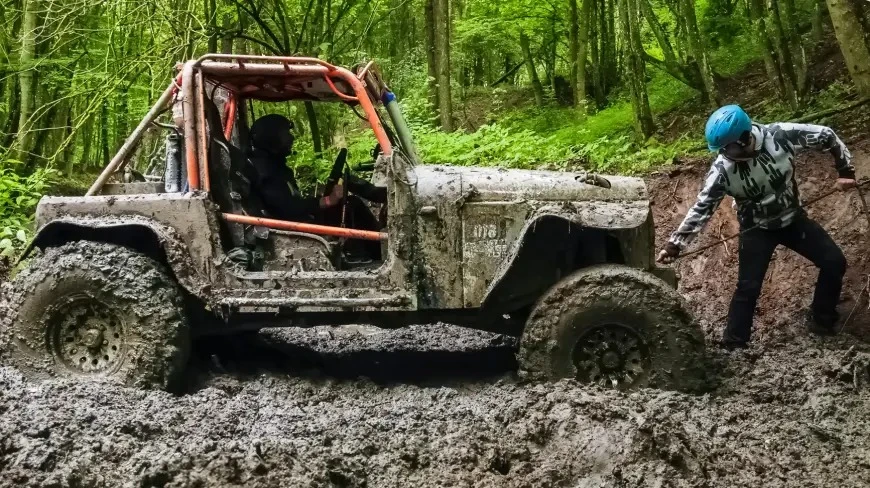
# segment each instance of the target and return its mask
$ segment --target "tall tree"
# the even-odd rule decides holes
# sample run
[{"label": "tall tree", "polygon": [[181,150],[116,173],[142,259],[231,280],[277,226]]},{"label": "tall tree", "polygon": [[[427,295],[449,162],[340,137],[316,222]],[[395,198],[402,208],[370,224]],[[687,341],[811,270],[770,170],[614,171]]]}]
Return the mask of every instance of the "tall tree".
[{"label": "tall tree", "polygon": [[866,41],[867,32],[863,28],[859,11],[849,0],[827,0],[827,4],[835,32],[848,69],[858,92],[865,97],[870,97],[870,50]]},{"label": "tall tree", "polygon": [[636,135],[642,139],[646,139],[651,136],[655,129],[645,83],[646,74],[643,54],[644,50],[640,34],[640,25],[638,21],[636,0],[620,0],[619,7],[620,29],[626,39],[623,44],[623,48],[626,61],[626,71],[634,117]]},{"label": "tall tree", "polygon": [[569,60],[571,67],[571,84],[574,94],[574,103],[578,110],[585,114],[587,107],[587,93],[586,89],[587,81],[587,54],[589,50],[590,14],[594,0],[581,0],[581,8],[578,9],[577,0],[569,0]]},{"label": "tall tree", "polygon": [[24,0],[23,23],[21,33],[21,42],[19,62],[19,85],[20,93],[19,97],[20,103],[18,129],[18,146],[19,154],[18,159],[22,161],[28,159],[28,153],[32,146],[33,134],[31,119],[34,115],[35,85],[36,70],[34,65],[36,56],[36,34],[38,19],[38,0]]},{"label": "tall tree", "polygon": [[449,132],[453,131],[450,59],[450,26],[451,22],[450,9],[450,0],[435,0],[434,12],[435,40],[436,79],[438,88],[438,96],[439,116],[442,130]]},{"label": "tall tree", "polygon": [[543,107],[544,103],[544,93],[542,84],[538,76],[534,58],[533,57],[531,51],[529,38],[525,32],[521,32],[519,36],[519,41],[525,62],[525,64],[533,89],[534,96],[537,107]]},{"label": "tall tree", "polygon": [[709,61],[706,47],[699,30],[695,10],[695,4],[694,0],[682,0],[686,34],[689,50],[698,68],[698,73],[703,83],[703,90],[708,101],[714,107],[718,105],[719,101],[718,89],[713,76],[713,71]]},{"label": "tall tree", "polygon": [[439,109],[437,80],[438,78],[438,65],[436,55],[436,48],[435,6],[439,0],[425,0],[424,6],[425,28],[426,38],[425,47],[427,63],[428,83],[428,92],[430,103],[436,111]]}]

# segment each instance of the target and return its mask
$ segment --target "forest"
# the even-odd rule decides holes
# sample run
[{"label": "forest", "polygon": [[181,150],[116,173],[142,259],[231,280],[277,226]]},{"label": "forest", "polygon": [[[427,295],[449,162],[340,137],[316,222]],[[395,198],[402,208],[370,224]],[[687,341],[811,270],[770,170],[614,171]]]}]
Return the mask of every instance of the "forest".
[{"label": "forest", "polygon": [[[476,0],[5,0],[0,3],[0,84],[0,251],[9,256],[29,238],[32,208],[42,194],[55,189],[75,193],[103,168],[173,76],[176,63],[210,52],[316,56],[345,67],[375,59],[409,119],[424,161],[435,163],[561,168],[578,165],[605,172],[642,172],[699,150],[701,122],[717,105],[732,101],[722,87],[753,64],[762,68],[752,83],[764,92],[763,102],[749,108],[757,114],[787,120],[862,102],[870,96],[870,3],[857,0]],[[321,155],[339,138],[352,141],[358,136],[345,111],[307,108],[291,113],[299,130],[299,152],[293,164],[318,167]],[[835,81],[813,79],[813,62],[833,52],[842,59],[849,75]],[[676,112],[692,114],[688,123],[676,123]]]}]

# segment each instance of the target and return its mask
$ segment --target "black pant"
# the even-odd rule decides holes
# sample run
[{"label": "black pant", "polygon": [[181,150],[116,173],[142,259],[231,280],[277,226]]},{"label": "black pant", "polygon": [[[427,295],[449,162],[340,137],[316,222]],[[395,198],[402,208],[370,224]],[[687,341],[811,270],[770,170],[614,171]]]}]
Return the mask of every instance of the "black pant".
[{"label": "black pant", "polygon": [[739,266],[737,287],[731,302],[727,324],[723,339],[727,342],[747,342],[750,338],[753,314],[772,255],[777,245],[783,245],[811,261],[820,270],[811,309],[815,321],[824,326],[833,326],[838,317],[836,309],[847,264],[843,253],[830,236],[819,224],[804,215],[800,215],[787,227],[776,230],[753,229],[741,235],[739,243]]}]

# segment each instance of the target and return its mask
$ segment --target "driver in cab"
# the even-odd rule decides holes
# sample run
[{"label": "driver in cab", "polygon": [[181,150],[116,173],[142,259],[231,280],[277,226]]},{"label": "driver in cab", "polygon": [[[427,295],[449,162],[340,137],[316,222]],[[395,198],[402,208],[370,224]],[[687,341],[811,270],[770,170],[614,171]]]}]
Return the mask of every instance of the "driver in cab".
[{"label": "driver in cab", "polygon": [[[292,133],[294,126],[291,120],[277,114],[268,114],[257,119],[252,125],[250,131],[251,148],[249,159],[256,173],[252,180],[253,188],[261,198],[269,217],[275,219],[335,226],[345,223],[350,227],[365,230],[380,230],[377,220],[359,196],[376,203],[385,204],[387,198],[386,189],[352,175],[347,179],[347,189],[355,195],[348,195],[345,203],[345,190],[342,184],[335,184],[329,194],[319,197],[305,197],[301,195],[293,170],[287,166],[286,159],[291,155],[295,138]],[[363,241],[358,258],[380,259],[380,242]]]}]

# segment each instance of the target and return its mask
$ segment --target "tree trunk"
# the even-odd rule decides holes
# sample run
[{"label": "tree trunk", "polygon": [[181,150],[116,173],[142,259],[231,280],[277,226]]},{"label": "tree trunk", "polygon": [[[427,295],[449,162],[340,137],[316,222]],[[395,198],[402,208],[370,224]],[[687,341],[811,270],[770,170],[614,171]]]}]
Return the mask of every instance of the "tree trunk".
[{"label": "tree trunk", "polygon": [[[248,51],[248,44],[246,39],[237,38],[234,42],[234,48],[233,46],[234,53],[239,54],[250,54]],[[246,32],[248,24],[247,18],[244,14],[240,12],[238,16],[238,28],[240,32]]]},{"label": "tree trunk", "polygon": [[597,107],[602,107],[606,103],[603,83],[604,75],[603,50],[604,52],[602,38],[604,30],[603,9],[603,0],[588,0],[592,3],[590,25],[591,29],[590,54],[592,61],[592,77],[593,93]]},{"label": "tree trunk", "polygon": [[638,22],[634,0],[620,0],[619,9],[619,14],[621,29],[626,41],[623,45],[626,62],[628,79],[634,116],[636,135],[645,140],[651,136],[655,129],[645,84],[645,66],[643,58],[643,48],[639,30],[640,26]]},{"label": "tree trunk", "polygon": [[102,162],[102,166],[105,167],[109,164],[111,157],[109,145],[109,126],[108,122],[109,118],[108,109],[108,98],[103,100],[101,108],[101,115],[100,119],[101,123],[100,132],[100,149]]},{"label": "tree trunk", "polygon": [[538,107],[544,107],[544,94],[542,84],[538,77],[537,72],[530,48],[530,42],[527,36],[524,32],[521,32],[519,41],[525,61],[525,65],[532,84],[535,100]]},{"label": "tree trunk", "polygon": [[579,16],[578,9],[577,0],[568,0],[569,14],[568,31],[569,29],[569,52],[570,74],[569,82],[574,95],[574,104],[579,110],[583,106],[582,101],[586,98],[581,93],[579,82],[579,74],[578,72],[580,63],[579,50],[579,29],[578,20]]},{"label": "tree trunk", "polygon": [[485,64],[484,60],[480,54],[476,54],[474,58],[473,64],[472,77],[472,85],[477,86],[483,86],[486,75],[485,72]]},{"label": "tree trunk", "polygon": [[619,79],[619,66],[618,57],[619,53],[617,47],[615,23],[617,14],[615,0],[607,0],[607,13],[605,18],[607,19],[606,42],[607,51],[605,59],[606,73],[606,77],[604,85],[605,93],[608,95],[615,81]]},{"label": "tree trunk", "polygon": [[207,49],[209,53],[217,53],[218,45],[217,13],[216,0],[205,0],[204,10],[208,36],[208,44]]},{"label": "tree trunk", "polygon": [[575,104],[582,113],[586,113],[587,109],[587,56],[589,41],[589,28],[591,20],[591,5],[593,0],[582,0],[582,7],[580,13],[579,37],[577,54],[576,58],[572,58],[572,60],[576,59],[577,71],[577,77],[575,97]]},{"label": "tree trunk", "polygon": [[545,49],[546,53],[546,73],[544,85],[549,86],[554,94],[556,90],[555,86],[557,50],[558,43],[556,39],[556,24],[557,20],[555,15],[551,18],[550,29],[550,34],[548,47]]},{"label": "tree trunk", "polygon": [[430,103],[436,111],[439,109],[437,84],[438,74],[438,68],[436,56],[435,4],[440,0],[426,0],[424,7],[425,20],[426,42],[427,67],[428,77],[428,94]]},{"label": "tree trunk", "polygon": [[683,11],[688,44],[691,53],[698,66],[698,70],[702,81],[705,95],[711,107],[715,109],[719,104],[719,96],[717,87],[715,82],[703,39],[698,28],[694,0],[684,0],[683,7]]},{"label": "tree trunk", "polygon": [[25,161],[28,157],[28,153],[32,145],[33,133],[30,119],[33,115],[35,90],[35,70],[33,65],[36,57],[36,42],[35,35],[38,12],[37,0],[25,0],[24,4],[23,21],[21,35],[21,45],[19,59],[19,74],[20,106],[18,128],[18,160]]},{"label": "tree trunk", "polygon": [[660,60],[648,54],[645,54],[645,60],[654,64],[661,69],[688,86],[698,90],[704,92],[705,86],[701,78],[700,71],[696,69],[697,65],[688,66],[680,59],[676,55],[668,37],[656,14],[651,5],[650,0],[639,0],[642,15],[647,21],[662,51],[664,60]]},{"label": "tree trunk", "polygon": [[6,123],[5,130],[5,134],[0,141],[1,147],[11,147],[18,132],[18,125],[20,121],[20,93],[18,80],[17,76],[9,79],[6,92],[7,91],[5,99],[9,112]]},{"label": "tree trunk", "polygon": [[762,2],[762,0],[748,0],[748,8],[750,19],[754,26],[754,30],[756,41],[761,48],[766,71],[771,82],[776,88],[781,97],[785,97],[785,89],[782,75],[780,71],[779,65],[775,57],[776,53],[767,33],[767,29]]},{"label": "tree trunk", "polygon": [[664,63],[675,67],[679,65],[678,61],[667,35],[651,5],[650,0],[639,0],[642,15],[646,20],[658,43],[662,51]]},{"label": "tree trunk", "polygon": [[453,132],[450,60],[450,0],[436,0],[436,7],[434,12],[435,28],[437,76],[439,113],[442,130],[446,132]]},{"label": "tree trunk", "polygon": [[309,101],[305,101],[304,104],[311,134],[311,139],[313,144],[313,148],[316,158],[321,158],[323,150],[322,149],[319,125],[313,102]]},{"label": "tree trunk", "polygon": [[227,33],[231,31],[232,21],[230,14],[224,14],[222,21],[222,27],[221,48],[221,53],[226,54],[231,54],[233,51],[233,37]]},{"label": "tree trunk", "polygon": [[802,101],[807,89],[807,63],[806,54],[801,36],[798,30],[799,23],[794,2],[794,0],[782,0],[783,14],[785,17],[785,32],[787,45],[793,61],[792,69],[794,74],[795,88],[798,100]]},{"label": "tree trunk", "polygon": [[814,10],[812,24],[812,30],[811,37],[812,43],[815,47],[821,42],[824,32],[824,16],[826,9],[825,0],[815,0]]},{"label": "tree trunk", "polygon": [[779,70],[782,76],[784,90],[785,100],[793,110],[797,110],[800,104],[796,88],[797,82],[791,55],[785,33],[780,13],[779,4],[778,0],[768,0],[769,22],[768,24],[769,36],[772,41],[777,57],[779,64]]},{"label": "tree trunk", "polygon": [[863,97],[870,97],[870,50],[865,40],[865,34],[856,9],[848,0],[827,0],[827,4],[836,36],[844,56],[847,67],[851,75],[856,88]]}]

